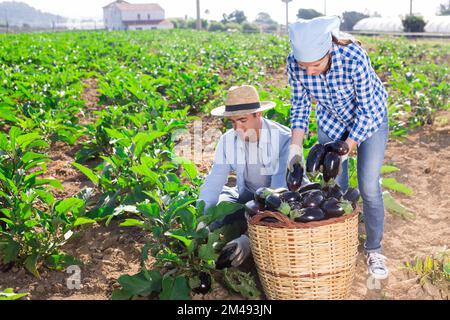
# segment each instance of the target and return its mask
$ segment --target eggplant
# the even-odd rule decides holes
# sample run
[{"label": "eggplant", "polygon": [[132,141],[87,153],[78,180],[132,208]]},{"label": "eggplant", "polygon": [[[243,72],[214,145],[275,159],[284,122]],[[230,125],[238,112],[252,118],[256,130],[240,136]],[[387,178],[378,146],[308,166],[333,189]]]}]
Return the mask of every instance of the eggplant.
[{"label": "eggplant", "polygon": [[303,205],[304,208],[313,207],[319,207],[322,202],[323,202],[325,198],[322,192],[321,191],[319,192],[312,192],[304,197],[302,201]]},{"label": "eggplant", "polygon": [[245,209],[250,217],[252,217],[259,213],[260,211],[264,209],[264,205],[257,202],[258,201],[252,200],[250,201],[248,201],[245,205]]},{"label": "eggplant", "polygon": [[333,185],[335,186],[325,186],[322,190],[324,193],[326,198],[336,198],[337,200],[341,200],[343,193],[339,185],[337,184]]},{"label": "eggplant", "polygon": [[326,153],[331,152],[337,153],[340,156],[342,156],[348,153],[349,152],[349,148],[348,144],[344,141],[335,141],[327,143],[324,145],[325,151]]},{"label": "eggplant", "polygon": [[294,219],[295,222],[302,222],[302,223],[314,221],[319,221],[324,219],[325,218],[325,214],[322,209],[318,208],[305,208],[307,209],[302,209],[303,214],[301,216]]},{"label": "eggplant", "polygon": [[194,293],[205,294],[209,292],[211,288],[211,275],[205,272],[201,272],[199,273],[200,285],[196,288],[195,288],[192,290]]},{"label": "eggplant", "polygon": [[298,192],[288,191],[289,192],[282,193],[280,196],[281,201],[291,203],[291,202],[295,202],[300,201],[301,196],[300,195]]},{"label": "eggplant", "polygon": [[314,172],[319,171],[320,167],[323,163],[324,157],[326,153],[324,145],[320,144],[315,144],[311,149],[308,154],[306,164],[306,171],[309,172]]},{"label": "eggplant", "polygon": [[338,154],[334,152],[328,152],[325,156],[324,160],[323,169],[323,177],[325,182],[327,182],[331,179],[334,179],[338,175],[340,163],[340,158]]},{"label": "eggplant", "polygon": [[312,190],[320,190],[321,188],[321,184],[319,183],[310,183],[303,185],[298,191],[300,194],[307,191]]},{"label": "eggplant", "polygon": [[[282,188],[273,189],[272,194],[273,193],[277,193],[280,194],[290,191],[286,188],[280,187]],[[272,190],[272,189],[268,189],[271,190]]]},{"label": "eggplant", "polygon": [[273,190],[269,188],[263,187],[261,187],[256,190],[254,194],[254,198],[258,203],[265,204],[265,198],[272,193],[273,193]]},{"label": "eggplant", "polygon": [[231,262],[230,256],[235,252],[237,245],[238,244],[234,244],[222,250],[220,255],[215,264],[216,265],[216,269],[220,270],[222,269],[231,267]]},{"label": "eggplant", "polygon": [[343,195],[343,199],[350,201],[352,204],[356,204],[359,199],[360,195],[360,193],[358,189],[354,188],[349,188],[345,194]]},{"label": "eggplant", "polygon": [[343,208],[340,205],[339,201],[335,198],[331,198],[327,200],[326,200],[322,203],[320,207],[324,212],[326,216],[326,218],[332,218],[342,216],[345,212]]},{"label": "eggplant", "polygon": [[293,171],[287,170],[286,179],[287,186],[290,191],[297,191],[300,189],[302,182],[304,169],[300,163],[295,163],[293,166]]},{"label": "eggplant", "polygon": [[281,205],[282,201],[280,197],[280,194],[276,193],[273,193],[269,195],[265,200],[266,207],[271,210],[277,210]]}]

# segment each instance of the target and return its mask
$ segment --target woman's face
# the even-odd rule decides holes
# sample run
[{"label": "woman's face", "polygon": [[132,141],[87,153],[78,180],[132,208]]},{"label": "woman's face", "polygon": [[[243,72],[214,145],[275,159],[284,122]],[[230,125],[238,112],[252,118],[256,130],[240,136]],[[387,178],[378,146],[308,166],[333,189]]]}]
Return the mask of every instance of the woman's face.
[{"label": "woman's face", "polygon": [[314,62],[298,62],[300,68],[306,71],[308,75],[311,75],[316,76],[325,73],[329,70],[331,59],[331,52],[330,52],[324,56],[326,57]]}]

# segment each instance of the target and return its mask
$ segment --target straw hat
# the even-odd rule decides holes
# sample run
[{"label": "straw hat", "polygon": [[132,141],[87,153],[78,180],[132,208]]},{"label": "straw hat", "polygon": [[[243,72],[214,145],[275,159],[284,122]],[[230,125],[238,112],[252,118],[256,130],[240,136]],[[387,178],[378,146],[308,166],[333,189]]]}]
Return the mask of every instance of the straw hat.
[{"label": "straw hat", "polygon": [[220,116],[224,117],[229,116],[246,115],[267,110],[272,108],[276,105],[274,102],[264,101],[259,101],[259,96],[254,86],[248,85],[244,85],[240,86],[235,86],[231,87],[228,91],[226,100],[224,106],[217,107],[210,112],[214,116]]}]

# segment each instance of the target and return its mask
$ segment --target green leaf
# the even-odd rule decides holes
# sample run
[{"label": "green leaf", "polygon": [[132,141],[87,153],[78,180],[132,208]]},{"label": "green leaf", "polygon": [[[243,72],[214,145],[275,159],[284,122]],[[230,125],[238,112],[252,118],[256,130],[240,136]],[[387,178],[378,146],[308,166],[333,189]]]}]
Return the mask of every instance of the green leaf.
[{"label": "green leaf", "polygon": [[45,263],[46,266],[51,269],[61,271],[68,267],[69,266],[76,265],[81,266],[82,262],[74,257],[70,255],[64,254],[53,254],[46,258]]},{"label": "green leaf", "polygon": [[238,210],[243,208],[243,205],[238,203],[227,202],[223,201],[225,202],[220,202],[218,205],[211,207],[207,210],[206,214],[202,216],[198,219],[198,221],[202,221],[207,225],[211,224],[212,222],[217,221],[223,220],[226,216],[235,212]]},{"label": "green leaf", "polygon": [[75,228],[77,226],[88,224],[91,224],[96,222],[96,220],[84,217],[78,217],[74,223]]},{"label": "green leaf", "polygon": [[25,268],[37,278],[40,279],[40,275],[37,269],[38,258],[39,258],[38,254],[36,253],[32,253],[34,254],[30,255],[25,259],[24,264]]},{"label": "green leaf", "polygon": [[215,242],[219,241],[219,234],[213,232],[208,235],[208,240],[207,244],[201,245],[199,247],[199,258],[204,261],[207,262],[213,260],[215,261],[218,257],[218,254],[216,254],[213,246]]},{"label": "green leaf", "polygon": [[134,166],[130,168],[132,171],[136,173],[144,176],[148,178],[150,178],[150,182],[154,184],[155,183],[158,181],[158,174],[151,170],[145,165],[137,165],[139,166]]},{"label": "green leaf", "polygon": [[36,132],[34,132],[32,133],[24,134],[17,137],[16,142],[17,140],[17,145],[21,147],[24,150],[26,150],[27,146],[32,142],[36,140],[40,140],[40,134]]},{"label": "green leaf", "polygon": [[16,113],[11,107],[3,105],[0,105],[0,119],[3,119],[7,121],[13,122],[17,122],[18,120],[16,116]]},{"label": "green leaf", "polygon": [[161,132],[153,131],[149,133],[145,133],[141,132],[136,135],[132,140],[135,144],[135,148],[134,152],[135,156],[139,158],[146,145],[150,143],[156,139],[165,135],[167,133]]},{"label": "green leaf", "polygon": [[114,300],[130,300],[133,296],[133,294],[126,290],[122,289],[114,289],[112,293],[111,299]]},{"label": "green leaf", "polygon": [[400,169],[394,166],[387,165],[383,165],[381,168],[381,174],[389,173],[399,171]]},{"label": "green leaf", "polygon": [[28,293],[21,293],[19,294],[14,292],[13,288],[6,288],[6,289],[0,292],[0,301],[3,300],[3,301],[8,300],[17,300],[28,295]]},{"label": "green leaf", "polygon": [[82,199],[74,198],[68,198],[61,201],[56,205],[55,210],[57,214],[67,214],[70,212],[78,214],[79,210],[79,209],[83,207],[85,203]]},{"label": "green leaf", "polygon": [[194,244],[193,240],[187,238],[187,237],[182,230],[175,230],[173,231],[168,231],[163,234],[166,236],[171,237],[180,241],[184,244],[187,249],[189,253],[193,253],[192,252],[194,248]]},{"label": "green leaf", "polygon": [[245,273],[239,270],[235,269],[225,269],[224,274],[225,283],[233,290],[247,298],[254,299],[258,298],[261,294],[256,285],[254,277],[249,273]]},{"label": "green leaf", "polygon": [[407,195],[411,195],[413,194],[413,190],[405,185],[400,183],[394,178],[382,178],[382,186],[389,189],[406,194]]},{"label": "green leaf", "polygon": [[177,157],[173,159],[174,164],[175,163],[181,165],[185,172],[187,177],[192,181],[193,180],[198,176],[198,172],[196,167],[194,163],[191,161],[185,158],[181,157]]},{"label": "green leaf", "polygon": [[162,300],[191,300],[190,294],[191,290],[185,277],[181,276],[174,278],[170,276],[165,276],[162,281],[162,291],[159,297]]},{"label": "green leaf", "polygon": [[404,219],[414,219],[415,215],[407,208],[402,205],[396,201],[388,191],[384,191],[382,195],[383,195],[384,205],[387,211],[388,211],[392,214],[400,217]]},{"label": "green leaf", "polygon": [[35,191],[38,195],[46,204],[50,206],[54,203],[55,199],[52,193],[37,189]]},{"label": "green leaf", "polygon": [[9,240],[6,244],[4,248],[2,250],[3,258],[3,262],[6,264],[16,261],[17,258],[21,249],[21,244],[13,240]]},{"label": "green leaf", "polygon": [[127,227],[132,227],[136,226],[138,227],[142,227],[144,226],[144,222],[136,219],[125,219],[125,221],[120,224],[120,226]]},{"label": "green leaf", "polygon": [[63,190],[64,188],[61,183],[61,182],[55,179],[36,179],[35,183],[34,184],[35,186],[44,185],[49,185],[55,188]]},{"label": "green leaf", "polygon": [[96,185],[98,185],[99,181],[99,176],[95,174],[92,170],[78,163],[73,162],[72,165],[79,170],[91,181]]},{"label": "green leaf", "polygon": [[159,292],[161,289],[161,284],[162,278],[161,274],[157,271],[152,270],[148,271],[144,269],[144,270],[132,276],[128,275],[124,275],[119,277],[118,281],[122,288],[122,289],[133,296],[142,295],[148,295],[154,292]]}]

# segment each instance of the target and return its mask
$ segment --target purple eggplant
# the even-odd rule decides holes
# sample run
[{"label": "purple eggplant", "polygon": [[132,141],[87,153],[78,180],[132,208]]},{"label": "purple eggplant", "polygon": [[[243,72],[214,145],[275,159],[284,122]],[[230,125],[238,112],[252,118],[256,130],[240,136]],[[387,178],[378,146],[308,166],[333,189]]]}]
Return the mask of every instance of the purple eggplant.
[{"label": "purple eggplant", "polygon": [[200,285],[192,290],[194,293],[201,294],[205,294],[209,292],[211,288],[211,275],[205,272],[200,272],[199,275]]},{"label": "purple eggplant", "polygon": [[344,141],[335,141],[327,143],[324,145],[325,151],[326,153],[331,152],[337,153],[338,155],[342,156],[348,153],[349,152],[349,148],[348,144]]},{"label": "purple eggplant", "polygon": [[300,195],[298,192],[290,191],[283,193],[280,196],[281,201],[291,203],[291,202],[295,202],[300,201],[301,196]]},{"label": "purple eggplant", "polygon": [[302,182],[304,169],[300,163],[295,163],[293,166],[293,171],[287,170],[286,176],[286,180],[287,186],[290,191],[297,191],[300,189]]},{"label": "purple eggplant", "polygon": [[264,187],[260,187],[262,188],[259,188],[255,191],[254,196],[255,199],[258,203],[265,204],[265,201],[266,197],[272,193],[273,193],[273,190],[269,188]]},{"label": "purple eggplant", "polygon": [[339,185],[337,184],[333,185],[335,186],[325,186],[322,190],[324,193],[326,198],[336,198],[337,200],[341,200],[343,193]]},{"label": "purple eggplant", "polygon": [[311,149],[308,154],[306,164],[306,171],[309,172],[315,172],[320,170],[320,167],[323,163],[324,157],[326,153],[324,145],[320,144],[315,144]]},{"label": "purple eggplant", "polygon": [[278,210],[278,209],[281,205],[282,201],[280,197],[280,194],[276,193],[273,193],[269,195],[265,200],[266,207],[271,210]]},{"label": "purple eggplant", "polygon": [[320,183],[310,183],[303,185],[298,191],[298,193],[302,194],[303,193],[310,190],[320,190],[321,188],[321,187]]},{"label": "purple eggplant", "polygon": [[305,223],[306,222],[319,221],[325,219],[325,214],[322,209],[318,208],[305,208],[307,209],[302,209],[303,214],[299,217],[295,218],[294,221],[299,222]]},{"label": "purple eggplant", "polygon": [[338,154],[334,152],[330,152],[325,155],[323,167],[323,177],[325,182],[327,182],[331,179],[334,179],[338,175],[340,163],[340,158]]},{"label": "purple eggplant", "polygon": [[325,198],[322,192],[320,191],[318,192],[312,192],[305,196],[302,200],[303,206],[304,208],[311,207],[319,207],[322,202],[323,202]]},{"label": "purple eggplant", "polygon": [[354,188],[349,188],[345,194],[343,196],[344,199],[349,201],[353,204],[356,204],[360,197],[360,193],[358,189]]},{"label": "purple eggplant", "polygon": [[245,209],[250,217],[252,217],[259,213],[262,210],[264,210],[264,205],[259,203],[254,200],[251,200],[245,204]]},{"label": "purple eggplant", "polygon": [[339,201],[335,198],[328,198],[330,199],[324,201],[320,206],[321,208],[324,212],[326,216],[326,218],[332,218],[342,216],[345,212],[343,208],[340,205]]}]

